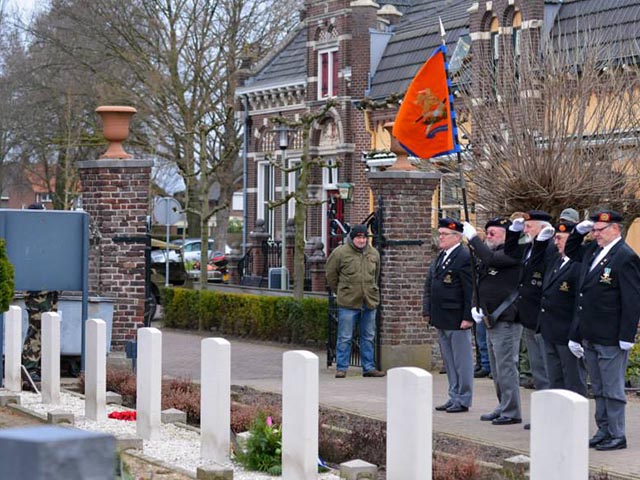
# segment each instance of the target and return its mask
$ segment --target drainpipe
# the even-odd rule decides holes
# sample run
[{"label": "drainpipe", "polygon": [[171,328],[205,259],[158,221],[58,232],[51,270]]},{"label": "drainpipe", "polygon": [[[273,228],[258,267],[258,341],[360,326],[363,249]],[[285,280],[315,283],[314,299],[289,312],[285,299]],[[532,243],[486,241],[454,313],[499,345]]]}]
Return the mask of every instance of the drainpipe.
[{"label": "drainpipe", "polygon": [[247,174],[248,162],[248,148],[249,134],[251,122],[249,116],[248,97],[246,93],[242,98],[243,99],[244,115],[243,142],[242,150],[243,170],[243,219],[242,242],[242,252],[243,256],[246,255],[248,234],[247,230],[248,220],[248,196],[247,192],[248,184]]}]

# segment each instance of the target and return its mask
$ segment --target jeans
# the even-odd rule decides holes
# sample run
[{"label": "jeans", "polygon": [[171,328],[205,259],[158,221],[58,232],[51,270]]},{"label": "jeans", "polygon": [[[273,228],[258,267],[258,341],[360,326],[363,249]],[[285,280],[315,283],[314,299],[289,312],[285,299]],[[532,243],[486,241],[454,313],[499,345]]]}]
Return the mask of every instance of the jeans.
[{"label": "jeans", "polygon": [[353,309],[338,307],[338,330],[336,350],[336,354],[337,370],[347,371],[350,362],[351,344],[355,325],[358,325],[360,336],[359,347],[360,345],[360,356],[363,373],[370,371],[375,369],[374,360],[374,340],[376,331],[376,309],[368,309],[364,307],[361,309]]},{"label": "jeans", "polygon": [[479,365],[475,365],[488,373],[490,370],[490,364],[489,357],[486,334],[486,326],[481,322],[476,324],[475,336],[476,342],[476,348],[479,353]]}]

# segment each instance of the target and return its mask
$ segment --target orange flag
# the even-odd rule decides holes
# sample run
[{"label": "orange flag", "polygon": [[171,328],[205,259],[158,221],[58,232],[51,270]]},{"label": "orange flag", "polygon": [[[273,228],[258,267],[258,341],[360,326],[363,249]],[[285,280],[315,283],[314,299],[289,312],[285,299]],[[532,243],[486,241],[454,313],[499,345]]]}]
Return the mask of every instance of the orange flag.
[{"label": "orange flag", "polygon": [[408,152],[418,157],[426,159],[436,156],[457,151],[459,148],[454,136],[455,128],[455,123],[452,117],[452,109],[449,91],[445,57],[447,48],[443,45],[438,48],[425,63],[412,81],[405,95],[394,123],[392,134]]}]

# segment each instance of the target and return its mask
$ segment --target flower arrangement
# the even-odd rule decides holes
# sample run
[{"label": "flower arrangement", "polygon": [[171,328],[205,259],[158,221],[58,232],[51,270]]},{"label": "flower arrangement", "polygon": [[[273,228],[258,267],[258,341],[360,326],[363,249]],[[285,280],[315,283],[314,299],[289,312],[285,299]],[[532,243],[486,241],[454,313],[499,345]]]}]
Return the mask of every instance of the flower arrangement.
[{"label": "flower arrangement", "polygon": [[282,468],[281,464],[282,446],[282,434],[281,429],[273,423],[272,417],[268,416],[264,413],[260,413],[252,423],[249,431],[250,435],[246,443],[244,450],[240,452],[236,452],[236,460],[248,470],[265,472],[271,475],[280,475]]}]

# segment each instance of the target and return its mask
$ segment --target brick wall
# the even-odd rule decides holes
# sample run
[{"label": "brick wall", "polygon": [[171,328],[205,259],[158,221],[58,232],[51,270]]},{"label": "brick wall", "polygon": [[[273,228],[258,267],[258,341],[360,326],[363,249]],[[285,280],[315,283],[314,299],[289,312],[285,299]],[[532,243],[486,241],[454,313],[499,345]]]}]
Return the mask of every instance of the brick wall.
[{"label": "brick wall", "polygon": [[135,338],[137,328],[143,325],[144,317],[145,280],[144,240],[129,242],[114,242],[114,237],[143,237],[146,233],[151,161],[143,160],[103,160],[80,162],[79,169],[82,186],[82,202],[84,210],[89,212],[93,239],[90,254],[90,271],[89,288],[92,295],[98,295],[114,299],[114,310],[112,334],[112,349],[122,350],[126,342]]}]

